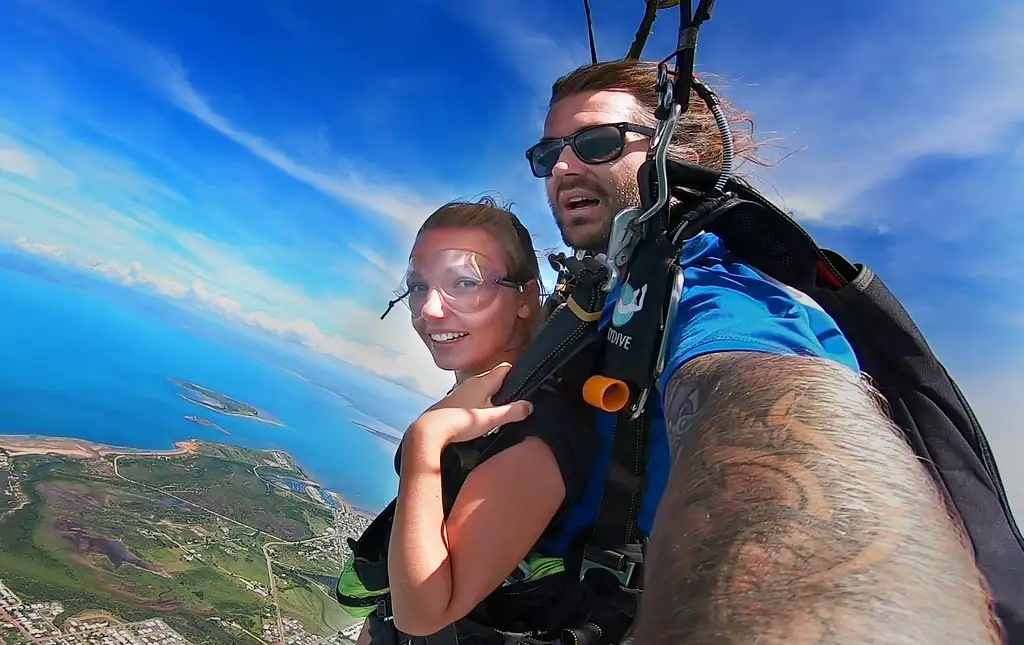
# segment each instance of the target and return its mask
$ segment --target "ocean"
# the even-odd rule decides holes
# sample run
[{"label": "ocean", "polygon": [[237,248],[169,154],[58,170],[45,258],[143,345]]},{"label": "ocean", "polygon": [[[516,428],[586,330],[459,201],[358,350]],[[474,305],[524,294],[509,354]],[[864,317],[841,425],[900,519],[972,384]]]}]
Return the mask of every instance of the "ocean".
[{"label": "ocean", "polygon": [[[310,476],[357,507],[376,513],[392,499],[398,486],[392,462],[396,445],[356,426],[354,421],[396,436],[429,403],[399,386],[332,359],[318,357],[306,349],[200,313],[188,313],[158,297],[42,261],[0,253],[0,434],[25,434],[78,438],[100,443],[143,449],[168,449],[177,441],[194,438],[261,449],[272,448],[289,451]],[[191,382],[249,404],[281,420],[283,426],[219,414],[184,400],[171,378]],[[208,419],[231,434],[184,419],[187,414]]]}]

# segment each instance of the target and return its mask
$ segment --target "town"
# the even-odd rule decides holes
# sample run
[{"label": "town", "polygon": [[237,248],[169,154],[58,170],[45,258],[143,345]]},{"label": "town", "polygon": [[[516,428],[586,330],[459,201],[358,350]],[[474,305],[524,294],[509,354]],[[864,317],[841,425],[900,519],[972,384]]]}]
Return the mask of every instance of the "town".
[{"label": "town", "polygon": [[[95,612],[91,615],[65,619],[61,629],[56,626],[57,619],[65,610],[59,602],[23,602],[13,590],[0,580],[0,642],[9,645],[194,645],[189,641],[157,617],[124,624],[104,612]],[[361,625],[357,623],[335,634],[325,637],[309,633],[296,619],[284,618],[284,640],[280,638],[276,623],[269,608],[263,616],[263,628],[260,640],[268,645],[276,645],[283,642],[289,645],[354,645]],[[213,616],[212,622],[221,623],[224,628],[254,635],[233,623]]]},{"label": "town", "polygon": [[[171,615],[137,600],[124,617],[101,600],[94,605],[74,602],[66,589],[23,583],[15,572],[9,578],[0,571],[0,645],[194,645],[210,642],[261,643],[268,645],[353,645],[362,624],[342,614],[331,595],[331,578],[349,555],[345,538],[359,535],[372,520],[355,512],[341,497],[309,480],[282,451],[256,451],[218,444],[196,444],[180,454],[114,454],[105,459],[92,456],[98,448],[46,444],[45,450],[62,450],[66,455],[14,455],[0,447],[0,524],[33,501],[26,475],[46,463],[47,492],[66,491],[48,510],[64,518],[41,530],[52,530],[61,548],[44,557],[74,555],[76,566],[88,561],[75,554],[96,554],[122,575],[155,576],[158,581],[193,572],[210,580],[231,580],[244,596],[237,596],[230,585],[188,587],[190,603],[206,594],[208,608],[195,613],[193,604]],[[101,520],[79,510],[93,499],[82,483],[120,492],[132,505],[106,504]],[[241,501],[264,513],[254,521],[231,506]],[[101,594],[126,583],[120,575],[95,588]],[[215,468],[228,469],[229,476],[192,477]],[[116,514],[117,534],[101,527]],[[292,532],[293,537],[281,539],[270,531]],[[179,477],[177,483],[167,484],[168,475]]]}]

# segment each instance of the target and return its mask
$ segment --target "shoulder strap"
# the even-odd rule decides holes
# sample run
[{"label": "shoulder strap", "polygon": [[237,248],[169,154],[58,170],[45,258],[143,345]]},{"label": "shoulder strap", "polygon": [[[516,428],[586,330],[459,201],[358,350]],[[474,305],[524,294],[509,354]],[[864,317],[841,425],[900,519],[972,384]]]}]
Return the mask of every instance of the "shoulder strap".
[{"label": "shoulder strap", "polygon": [[666,349],[666,331],[672,325],[682,291],[682,271],[678,268],[679,244],[665,236],[661,218],[651,218],[630,257],[626,275],[606,332],[601,370],[587,385],[614,383],[629,394],[624,406],[616,408],[590,396],[588,403],[615,414],[611,442],[611,459],[605,478],[599,512],[590,538],[584,548],[582,572],[594,565],[609,569],[628,587],[637,583],[636,568],[642,561],[642,533],[638,526],[639,509],[646,480],[647,463],[646,459],[651,417],[650,404],[658,394],[652,391],[660,374]]},{"label": "shoulder strap", "polygon": [[[693,222],[686,230],[689,237],[704,230],[713,233],[722,239],[728,250],[746,263],[782,282],[801,290],[810,289],[817,285],[839,288],[847,284],[851,277],[833,264],[832,259],[795,220],[747,184],[736,178],[730,178],[724,189],[730,198],[722,202],[714,212]],[[720,174],[699,166],[669,160],[666,164],[669,184],[674,187],[685,186],[698,191],[711,193]]]},{"label": "shoulder strap", "polygon": [[[607,295],[602,288],[607,278],[606,270],[599,260],[591,256],[573,257],[566,257],[564,268],[571,292],[554,310],[537,336],[516,361],[499,390],[492,398],[494,405],[503,405],[512,401],[529,397],[540,384],[552,377],[585,347],[598,340],[598,327]],[[559,298],[563,297],[560,290]]]}]

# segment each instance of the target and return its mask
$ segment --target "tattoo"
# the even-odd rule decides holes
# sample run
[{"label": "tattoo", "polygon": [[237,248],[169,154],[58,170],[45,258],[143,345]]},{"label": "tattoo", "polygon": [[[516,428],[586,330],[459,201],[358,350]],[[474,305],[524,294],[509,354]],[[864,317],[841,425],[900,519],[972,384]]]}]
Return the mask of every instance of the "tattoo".
[{"label": "tattoo", "polygon": [[701,382],[688,380],[681,378],[674,378],[669,381],[665,397],[666,401],[666,408],[671,407],[674,412],[670,415],[666,414],[668,439],[671,453],[675,454],[680,444],[689,432],[697,415],[703,397],[700,388]]},{"label": "tattoo", "polygon": [[880,396],[851,370],[825,360],[738,352],[706,356],[690,362],[673,376],[666,392],[666,421],[675,460],[649,542],[644,593],[634,632],[636,643],[846,645],[876,643],[1001,643],[1000,630],[987,589],[961,527],[951,519],[934,484],[882,409]]}]

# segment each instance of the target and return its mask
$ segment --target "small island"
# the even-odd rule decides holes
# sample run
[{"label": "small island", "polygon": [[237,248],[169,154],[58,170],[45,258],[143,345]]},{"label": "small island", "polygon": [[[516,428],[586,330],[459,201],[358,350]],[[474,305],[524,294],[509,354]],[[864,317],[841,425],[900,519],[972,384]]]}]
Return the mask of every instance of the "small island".
[{"label": "small island", "polygon": [[284,426],[283,422],[271,414],[254,406],[197,384],[179,379],[167,377],[168,381],[179,388],[178,394],[182,399],[211,411],[228,416],[247,418],[278,426]]},{"label": "small island", "polygon": [[193,415],[186,415],[184,418],[189,421],[201,426],[210,428],[221,432],[226,435],[231,435],[229,431],[215,423],[207,419]]}]

